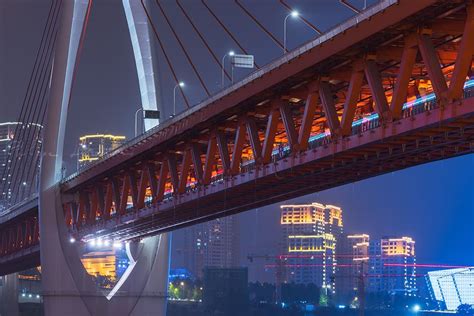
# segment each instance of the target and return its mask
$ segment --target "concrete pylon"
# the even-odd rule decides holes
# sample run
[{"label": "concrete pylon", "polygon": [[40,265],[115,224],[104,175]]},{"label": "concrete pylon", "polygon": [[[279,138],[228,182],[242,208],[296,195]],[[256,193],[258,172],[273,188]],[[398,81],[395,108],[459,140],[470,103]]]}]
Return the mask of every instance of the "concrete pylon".
[{"label": "concrete pylon", "polygon": [[0,278],[0,316],[20,316],[18,300],[19,288],[18,274],[14,273]]},{"label": "concrete pylon", "polygon": [[142,243],[135,243],[126,247],[133,248],[134,257],[133,262],[111,292],[105,293],[99,289],[83,267],[76,247],[70,243],[64,219],[62,198],[59,186],[61,173],[65,131],[73,73],[76,62],[76,57],[89,0],[63,0],[61,23],[57,41],[52,76],[50,86],[50,96],[44,130],[44,137],[41,167],[39,205],[39,213],[41,244],[42,283],[45,314],[49,316],[89,316],[101,315],[128,316],[165,315],[169,264],[169,254],[170,236],[166,234],[145,239]]},{"label": "concrete pylon", "polygon": [[[122,0],[122,2],[129,30],[130,37],[133,50],[139,85],[141,96],[141,101],[143,110],[159,110],[161,114],[164,110],[160,108],[161,100],[160,91],[157,84],[158,78],[158,74],[154,48],[154,42],[150,35],[151,33],[149,22],[143,6],[149,6],[149,0]],[[159,124],[159,119],[144,118],[145,131]]]}]

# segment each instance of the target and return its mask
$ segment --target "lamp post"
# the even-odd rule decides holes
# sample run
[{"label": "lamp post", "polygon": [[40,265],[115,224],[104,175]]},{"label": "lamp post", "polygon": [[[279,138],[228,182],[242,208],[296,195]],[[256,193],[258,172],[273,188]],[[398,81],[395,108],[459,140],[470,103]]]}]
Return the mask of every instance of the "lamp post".
[{"label": "lamp post", "polygon": [[175,86],[173,90],[173,113],[172,117],[174,117],[176,114],[176,90],[178,87],[182,87],[181,88],[185,86],[185,83],[181,81],[177,84]]},{"label": "lamp post", "polygon": [[287,38],[287,21],[289,17],[295,18],[299,17],[299,12],[297,11],[293,11],[285,17],[284,22],[284,42],[283,53],[285,54],[287,51],[287,44],[286,46]]},{"label": "lamp post", "polygon": [[138,113],[139,113],[144,111],[142,107],[140,107],[140,108],[136,110],[135,115],[135,137],[139,136],[138,135]]},{"label": "lamp post", "polygon": [[225,59],[227,56],[231,56],[231,57],[235,55],[235,53],[234,51],[230,51],[224,55],[222,59],[221,70],[222,71],[221,78],[221,87],[224,88],[224,84],[225,64]]}]

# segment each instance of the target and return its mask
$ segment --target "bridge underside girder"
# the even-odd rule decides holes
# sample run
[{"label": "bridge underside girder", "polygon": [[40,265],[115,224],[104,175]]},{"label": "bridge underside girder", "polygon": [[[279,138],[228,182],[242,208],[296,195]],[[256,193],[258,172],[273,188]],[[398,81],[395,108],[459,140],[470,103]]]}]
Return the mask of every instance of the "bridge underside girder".
[{"label": "bridge underside girder", "polygon": [[447,105],[445,109],[435,108],[418,115],[395,122],[334,142],[330,142],[294,155],[289,155],[278,161],[241,172],[239,175],[226,177],[207,186],[203,186],[155,204],[151,203],[139,210],[131,209],[121,216],[101,221],[91,226],[83,226],[78,232],[84,236],[100,231],[100,235],[120,239],[137,238],[162,232],[255,208],[379,175],[433,161],[454,157],[474,152],[474,99],[470,98],[457,103]]},{"label": "bridge underside girder", "polygon": [[0,275],[5,275],[38,266],[40,263],[39,252],[39,232],[38,211],[38,207],[33,207],[5,224],[0,226]]}]

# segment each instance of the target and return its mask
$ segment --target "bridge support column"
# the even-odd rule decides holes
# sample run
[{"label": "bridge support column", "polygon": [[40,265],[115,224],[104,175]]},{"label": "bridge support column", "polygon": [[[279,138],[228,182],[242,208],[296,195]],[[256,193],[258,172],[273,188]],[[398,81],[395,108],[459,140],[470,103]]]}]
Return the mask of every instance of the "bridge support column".
[{"label": "bridge support column", "polygon": [[40,223],[42,280],[45,315],[50,316],[105,316],[109,315],[120,316],[130,316],[165,315],[168,279],[170,236],[166,234],[145,239],[143,243],[134,243],[127,247],[132,263],[114,288],[108,293],[98,290],[96,285],[84,268],[74,244],[69,243],[69,238],[64,218],[62,199],[59,184],[61,177],[65,129],[73,74],[76,64],[76,57],[89,0],[63,0],[62,18],[56,47],[50,95],[44,131],[44,140],[42,150],[41,173],[39,203],[39,219]]},{"label": "bridge support column", "polygon": [[[159,103],[161,104],[159,90],[157,85],[158,77],[157,65],[155,60],[154,43],[153,38],[150,37],[150,28],[146,14],[143,5],[148,6],[150,0],[122,0],[123,5],[128,25],[131,42],[134,54],[135,61],[141,96],[141,102],[143,110],[159,110],[163,115],[163,109],[158,107]],[[159,124],[159,119],[148,118],[144,118],[144,125],[146,131]]]},{"label": "bridge support column", "polygon": [[19,287],[18,274],[14,273],[0,278],[0,316],[19,316],[19,306],[18,301]]}]

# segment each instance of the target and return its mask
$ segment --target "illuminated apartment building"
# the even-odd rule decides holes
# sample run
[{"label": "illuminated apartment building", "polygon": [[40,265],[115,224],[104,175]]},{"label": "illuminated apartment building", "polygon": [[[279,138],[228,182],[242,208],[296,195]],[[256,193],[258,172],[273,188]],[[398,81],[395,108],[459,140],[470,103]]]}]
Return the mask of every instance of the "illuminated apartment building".
[{"label": "illuminated apartment building", "polygon": [[0,167],[2,167],[2,171],[6,165],[8,158],[8,153],[11,143],[13,139],[15,127],[16,127],[18,123],[8,122],[4,123],[0,123]]},{"label": "illuminated apartment building", "polygon": [[[41,146],[41,140],[40,138],[42,126],[34,123],[28,124],[24,124],[15,122],[0,123],[0,177],[2,177],[0,183],[0,211],[7,203],[6,201],[16,198],[20,200],[37,191],[37,176],[39,169]],[[8,169],[13,168],[14,160],[9,156],[10,152],[16,153],[14,159],[18,160],[23,159],[22,167],[26,170],[21,178],[17,178],[16,180],[12,180],[13,171]],[[15,132],[22,133],[19,135],[28,135],[28,142],[22,142],[15,138]],[[14,190],[15,184],[11,182],[16,182],[16,187]],[[16,196],[11,192],[15,192]]]},{"label": "illuminated apartment building", "polygon": [[[359,290],[361,276],[365,277],[368,271],[369,255],[369,246],[370,236],[367,234],[354,234],[352,235],[344,235],[339,239],[337,250],[338,268],[337,276],[338,290],[337,294],[338,300],[338,304],[343,305],[348,305],[354,302]],[[367,288],[367,284],[364,283],[364,288]]]},{"label": "illuminated apartment building", "polygon": [[82,168],[89,163],[98,160],[105,155],[117,148],[125,142],[126,136],[118,136],[107,134],[97,134],[95,135],[87,135],[80,137],[78,148],[78,169]]},{"label": "illuminated apartment building", "polygon": [[288,205],[281,205],[281,220],[282,238],[281,242],[283,255],[287,260],[286,278],[288,282],[303,283],[307,284],[312,283],[322,287],[328,294],[335,294],[336,288],[336,279],[335,281],[337,259],[336,258],[336,244],[343,231],[342,211],[339,207],[331,205],[325,205],[318,203],[310,204]]},{"label": "illuminated apartment building", "polygon": [[384,238],[378,241],[370,242],[369,251],[369,276],[368,280],[369,284],[368,290],[371,292],[387,292],[394,295],[401,294],[410,296],[415,295],[417,291],[416,282],[416,268],[415,241],[409,237],[403,237],[399,238]]}]

